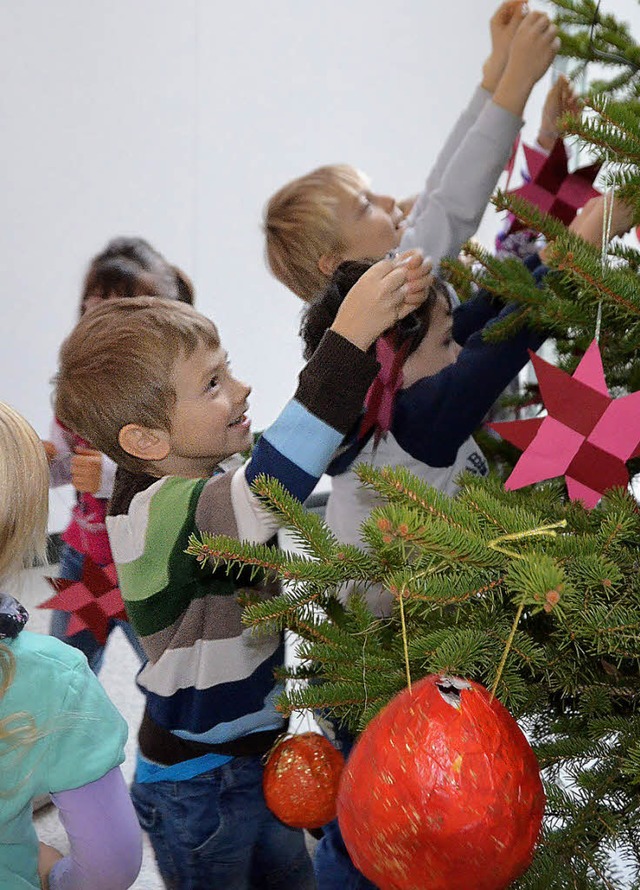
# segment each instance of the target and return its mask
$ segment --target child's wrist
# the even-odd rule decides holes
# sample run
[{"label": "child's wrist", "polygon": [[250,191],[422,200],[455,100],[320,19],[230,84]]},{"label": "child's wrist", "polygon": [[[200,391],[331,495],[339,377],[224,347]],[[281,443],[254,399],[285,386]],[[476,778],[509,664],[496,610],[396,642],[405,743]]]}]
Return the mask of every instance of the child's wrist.
[{"label": "child's wrist", "polygon": [[558,131],[554,130],[546,129],[541,128],[538,133],[537,141],[541,148],[547,151],[551,151],[559,135]]},{"label": "child's wrist", "polygon": [[498,59],[492,54],[486,60],[482,68],[482,74],[481,87],[491,93],[495,91],[503,72],[506,63],[506,59]]},{"label": "child's wrist", "polygon": [[355,331],[352,324],[346,323],[337,316],[334,322],[329,329],[348,341],[363,352],[367,352],[368,350],[375,341],[376,337],[362,331]]},{"label": "child's wrist", "polygon": [[532,89],[536,81],[529,78],[523,78],[515,71],[507,67],[494,92],[493,97],[494,103],[521,117]]}]

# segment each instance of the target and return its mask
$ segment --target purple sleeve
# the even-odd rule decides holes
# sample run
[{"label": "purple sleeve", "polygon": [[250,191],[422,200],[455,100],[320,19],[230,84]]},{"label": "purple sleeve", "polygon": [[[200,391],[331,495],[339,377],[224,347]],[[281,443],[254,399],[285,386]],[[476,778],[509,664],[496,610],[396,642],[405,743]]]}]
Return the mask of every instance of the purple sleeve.
[{"label": "purple sleeve", "polygon": [[59,811],[60,819],[70,841],[70,854],[55,864],[49,875],[49,890],[115,890],[127,890],[135,881],[140,869],[142,860],[142,841],[141,832],[120,767],[116,767],[98,780],[76,789],[53,794],[52,799]]}]

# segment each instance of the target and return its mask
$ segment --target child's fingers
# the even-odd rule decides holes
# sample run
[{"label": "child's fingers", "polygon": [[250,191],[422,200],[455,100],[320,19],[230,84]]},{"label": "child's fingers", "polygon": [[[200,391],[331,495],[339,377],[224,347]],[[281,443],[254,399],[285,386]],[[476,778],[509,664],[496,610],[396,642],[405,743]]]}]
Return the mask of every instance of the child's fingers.
[{"label": "child's fingers", "polygon": [[398,305],[396,313],[396,320],[398,321],[404,318],[416,309],[420,305],[423,303],[426,296],[426,291],[425,291],[421,300],[415,300],[413,301],[406,299]]},{"label": "child's fingers", "polygon": [[71,482],[78,491],[94,493],[99,490],[101,481],[101,453],[92,449],[82,448],[82,453],[78,453],[71,459]]},{"label": "child's fingers", "polygon": [[47,440],[41,440],[43,445],[48,462],[51,462],[55,458],[57,454],[57,450],[54,444]]},{"label": "child's fingers", "polygon": [[493,21],[500,26],[506,27],[524,17],[526,13],[526,3],[521,0],[506,0],[500,6],[493,17]]},{"label": "child's fingers", "polygon": [[396,265],[403,265],[409,268],[419,267],[425,260],[421,251],[417,249],[411,249],[399,254],[395,258]]},{"label": "child's fingers", "polygon": [[527,9],[526,4],[517,0],[514,2],[505,4],[508,8],[505,16],[502,21],[506,33],[511,39],[527,14]]},{"label": "child's fingers", "polygon": [[434,274],[429,274],[411,283],[407,283],[406,290],[405,302],[414,308],[422,304],[425,300],[429,289],[434,282],[435,278]]}]

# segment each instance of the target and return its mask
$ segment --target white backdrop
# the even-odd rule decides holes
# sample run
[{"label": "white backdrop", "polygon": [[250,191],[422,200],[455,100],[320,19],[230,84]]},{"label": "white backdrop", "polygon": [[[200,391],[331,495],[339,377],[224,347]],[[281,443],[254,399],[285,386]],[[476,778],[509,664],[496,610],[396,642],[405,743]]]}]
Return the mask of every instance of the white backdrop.
[{"label": "white backdrop", "polygon": [[[49,4],[39,0],[0,4],[0,175],[4,225],[0,242],[0,280],[4,337],[0,357],[1,398],[21,410],[44,436],[50,420],[50,383],[59,344],[75,322],[79,287],[86,261],[116,234],[142,235],[192,276],[197,288],[197,306],[216,320],[238,375],[254,386],[251,412],[255,430],[266,426],[291,393],[301,361],[297,335],[299,303],[270,276],[264,264],[260,220],[265,201],[283,182],[322,163],[349,161],[368,172],[378,190],[403,196],[418,190],[445,134],[478,81],[489,46],[488,22],[495,0],[465,0],[437,5],[431,0],[400,0],[393,4],[372,4],[366,0],[343,0],[218,3],[212,0],[62,0]],[[549,79],[537,87],[528,109],[525,137],[533,138]],[[636,0],[606,0],[605,8],[639,18]],[[496,228],[495,216],[484,221],[481,238],[490,244]]]}]

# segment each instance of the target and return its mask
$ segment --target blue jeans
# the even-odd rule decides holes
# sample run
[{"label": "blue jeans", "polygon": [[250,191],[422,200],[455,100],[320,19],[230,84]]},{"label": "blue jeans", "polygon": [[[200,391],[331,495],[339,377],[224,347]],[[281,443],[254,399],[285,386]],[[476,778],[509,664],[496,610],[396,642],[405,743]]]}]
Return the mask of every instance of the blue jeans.
[{"label": "blue jeans", "polygon": [[[323,827],[323,835],[317,845],[314,858],[314,869],[318,890],[377,890],[376,886],[357,870],[351,860],[340,831],[338,820],[334,820]],[[332,741],[347,760],[355,741],[353,735],[334,723],[333,728],[335,737]]]},{"label": "blue jeans", "polygon": [[[51,615],[50,634],[84,653],[93,672],[97,675],[102,665],[106,646],[99,643],[91,631],[83,630],[68,637],[67,630],[70,619],[70,613],[63,611],[54,610]],[[81,579],[84,560],[84,555],[67,544],[63,544],[60,565],[60,577],[64,579],[77,580]],[[130,623],[119,619],[114,619],[109,622],[108,634],[119,625],[142,663],[146,660],[146,655]]]},{"label": "blue jeans", "polygon": [[262,791],[263,768],[260,756],[235,758],[222,766],[185,781],[173,782],[132,783],[131,795],[142,828],[149,835],[159,869],[166,886],[172,890],[314,890],[316,886],[302,831],[285,826],[266,807]]}]

